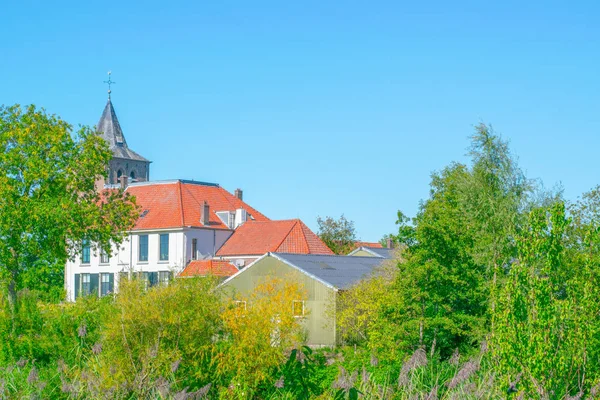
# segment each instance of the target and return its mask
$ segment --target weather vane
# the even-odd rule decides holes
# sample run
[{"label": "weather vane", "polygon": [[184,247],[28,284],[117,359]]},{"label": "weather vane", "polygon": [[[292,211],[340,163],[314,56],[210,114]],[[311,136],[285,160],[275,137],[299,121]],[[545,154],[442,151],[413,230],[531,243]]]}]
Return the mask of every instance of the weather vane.
[{"label": "weather vane", "polygon": [[108,84],[108,94],[109,100],[111,97],[111,86],[112,84],[116,84],[116,82],[112,81],[111,78],[111,71],[108,71],[108,80],[103,82],[107,84]]}]

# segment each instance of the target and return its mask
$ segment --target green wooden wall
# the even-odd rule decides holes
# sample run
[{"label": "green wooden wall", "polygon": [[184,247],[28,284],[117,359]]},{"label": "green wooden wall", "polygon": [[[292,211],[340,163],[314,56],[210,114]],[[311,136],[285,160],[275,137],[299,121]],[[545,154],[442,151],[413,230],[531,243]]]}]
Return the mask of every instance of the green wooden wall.
[{"label": "green wooden wall", "polygon": [[[243,296],[252,291],[257,284],[271,277],[275,277],[283,279],[291,279],[303,285],[307,293],[307,300],[304,304],[309,313],[302,320],[307,332],[307,344],[313,346],[334,346],[336,342],[335,327],[333,312],[333,302],[337,296],[334,289],[305,274],[272,256],[268,256],[260,260],[224,284],[224,288],[229,295],[238,295]],[[291,303],[288,312],[293,312]]]}]

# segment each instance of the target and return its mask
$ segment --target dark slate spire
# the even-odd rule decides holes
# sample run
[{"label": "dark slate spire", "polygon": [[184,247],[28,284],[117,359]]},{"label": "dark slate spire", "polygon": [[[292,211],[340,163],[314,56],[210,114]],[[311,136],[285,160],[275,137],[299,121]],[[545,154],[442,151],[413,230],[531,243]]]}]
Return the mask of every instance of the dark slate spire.
[{"label": "dark slate spire", "polygon": [[110,148],[113,153],[113,157],[118,158],[135,160],[148,162],[148,160],[127,147],[127,143],[124,136],[110,98],[109,97],[99,122],[98,121],[97,129],[108,143]]}]

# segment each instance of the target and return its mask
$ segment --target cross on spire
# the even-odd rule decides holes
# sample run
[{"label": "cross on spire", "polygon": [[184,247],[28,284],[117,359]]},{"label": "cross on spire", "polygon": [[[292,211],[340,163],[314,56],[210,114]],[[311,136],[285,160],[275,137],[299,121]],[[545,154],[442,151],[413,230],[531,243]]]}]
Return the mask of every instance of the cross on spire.
[{"label": "cross on spire", "polygon": [[107,84],[108,84],[108,95],[109,101],[111,98],[111,86],[112,84],[116,84],[116,82],[112,81],[111,78],[111,71],[108,71],[108,80],[103,82]]}]

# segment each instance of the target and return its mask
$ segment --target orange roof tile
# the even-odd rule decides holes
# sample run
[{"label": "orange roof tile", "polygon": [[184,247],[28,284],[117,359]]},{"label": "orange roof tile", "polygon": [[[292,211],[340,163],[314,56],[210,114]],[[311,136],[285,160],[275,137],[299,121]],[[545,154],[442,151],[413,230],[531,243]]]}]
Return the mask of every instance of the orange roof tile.
[{"label": "orange roof tile", "polygon": [[257,221],[270,221],[265,216],[216,184],[205,184],[194,182],[177,180],[164,182],[148,182],[141,184],[132,184],[125,191],[134,196],[143,216],[138,219],[134,229],[154,229],[184,227],[202,227],[200,220],[202,203],[206,200],[210,207],[209,228],[218,229],[229,229],[216,214],[217,211],[234,211],[239,208],[243,208]]},{"label": "orange roof tile", "polygon": [[299,219],[292,220],[268,221],[249,221],[238,228],[217,252],[217,256],[256,255],[260,255],[270,252],[279,252],[303,254],[333,254],[333,252],[323,243],[319,237],[315,234]]},{"label": "orange roof tile", "polygon": [[237,267],[228,261],[218,260],[195,260],[190,262],[187,266],[179,275],[181,277],[202,276],[211,275],[223,277],[228,277],[233,275],[238,272]]},{"label": "orange roof tile", "polygon": [[356,241],[354,244],[354,249],[361,247],[379,248],[383,248],[383,246],[381,243],[377,242],[366,242]]}]

